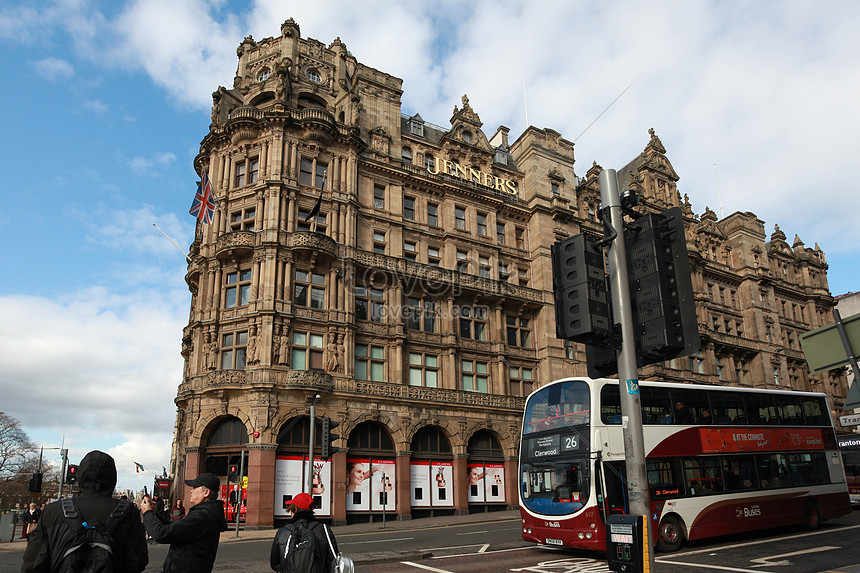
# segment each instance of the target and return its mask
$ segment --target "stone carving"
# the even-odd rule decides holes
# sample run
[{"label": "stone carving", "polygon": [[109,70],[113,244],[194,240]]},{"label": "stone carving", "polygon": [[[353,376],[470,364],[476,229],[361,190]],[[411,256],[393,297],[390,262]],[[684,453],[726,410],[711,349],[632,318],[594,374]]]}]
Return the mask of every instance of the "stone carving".
[{"label": "stone carving", "polygon": [[210,333],[206,335],[206,368],[209,370],[215,370],[217,363],[219,348],[218,344],[213,334]]}]

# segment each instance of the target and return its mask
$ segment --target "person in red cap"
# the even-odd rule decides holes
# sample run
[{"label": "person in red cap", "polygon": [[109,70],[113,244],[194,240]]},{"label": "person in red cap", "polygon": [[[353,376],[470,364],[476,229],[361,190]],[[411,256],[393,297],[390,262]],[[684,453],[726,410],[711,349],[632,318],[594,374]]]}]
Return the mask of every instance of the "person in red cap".
[{"label": "person in red cap", "polygon": [[296,495],[287,504],[286,508],[291,516],[291,521],[279,529],[272,544],[270,563],[272,570],[280,572],[298,570],[302,573],[321,573],[333,571],[332,563],[336,560],[339,553],[335,538],[329,527],[316,519],[313,512],[314,502],[310,495],[304,492]]}]

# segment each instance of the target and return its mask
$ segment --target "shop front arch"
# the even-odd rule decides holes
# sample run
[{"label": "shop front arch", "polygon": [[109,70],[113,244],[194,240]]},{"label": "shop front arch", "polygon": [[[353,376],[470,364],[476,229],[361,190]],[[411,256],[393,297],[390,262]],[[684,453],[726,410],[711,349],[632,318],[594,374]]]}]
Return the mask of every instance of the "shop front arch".
[{"label": "shop front arch", "polygon": [[315,433],[314,440],[314,460],[312,464],[308,463],[310,431],[310,416],[295,416],[284,423],[277,435],[277,446],[274,491],[274,519],[285,519],[289,517],[286,509],[293,497],[299,493],[307,491],[307,483],[309,474],[312,482],[311,493],[314,500],[315,514],[320,517],[331,517],[332,466],[331,461],[319,459],[321,440],[321,423],[319,417],[314,420]]},{"label": "shop front arch", "polygon": [[470,504],[486,504],[485,509],[489,510],[506,507],[506,496],[504,462],[504,452],[496,435],[491,431],[486,429],[475,432],[468,442],[467,451],[468,486],[467,499]]},{"label": "shop front arch", "polygon": [[350,433],[347,442],[348,449],[346,462],[346,511],[351,514],[348,518],[349,522],[370,521],[371,517],[362,518],[362,514],[380,513],[384,511],[388,513],[396,512],[396,453],[393,440],[387,428],[383,424],[373,421],[365,421],[356,426]]},{"label": "shop front arch", "polygon": [[411,444],[412,458],[410,464],[410,490],[413,517],[454,514],[454,494],[453,457],[451,444],[444,430],[436,426],[424,426],[414,434]]},{"label": "shop front arch", "polygon": [[[226,416],[214,420],[205,433],[206,455],[206,471],[218,475],[220,483],[219,499],[224,500],[225,508],[225,517],[230,521],[234,521],[237,514],[237,506],[240,522],[244,520],[247,496],[247,490],[243,485],[243,478],[247,475],[248,467],[247,445],[249,441],[248,431],[243,421],[234,416]],[[230,482],[231,468],[236,468],[235,476],[237,481]],[[243,499],[240,506],[239,498]]]}]

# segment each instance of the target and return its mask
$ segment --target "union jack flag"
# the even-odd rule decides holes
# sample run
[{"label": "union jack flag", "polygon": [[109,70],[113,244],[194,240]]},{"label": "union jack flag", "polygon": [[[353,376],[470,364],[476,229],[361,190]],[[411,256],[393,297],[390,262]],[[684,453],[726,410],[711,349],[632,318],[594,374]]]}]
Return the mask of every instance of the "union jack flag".
[{"label": "union jack flag", "polygon": [[212,191],[210,181],[207,174],[205,172],[202,176],[202,181],[197,183],[197,191],[189,213],[205,224],[211,224],[214,218],[214,212],[216,207],[216,203],[212,195]]}]

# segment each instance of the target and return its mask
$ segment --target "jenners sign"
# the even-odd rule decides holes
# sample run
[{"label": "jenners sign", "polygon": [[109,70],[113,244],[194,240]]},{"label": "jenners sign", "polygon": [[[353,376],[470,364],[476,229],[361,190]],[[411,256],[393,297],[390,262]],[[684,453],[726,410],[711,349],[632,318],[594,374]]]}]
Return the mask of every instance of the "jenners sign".
[{"label": "jenners sign", "polygon": [[432,167],[427,168],[428,172],[434,175],[445,174],[465,180],[474,182],[493,189],[500,192],[512,195],[518,195],[518,190],[516,182],[479,171],[471,167],[465,168],[456,163],[448,160],[441,159],[436,161]]}]

